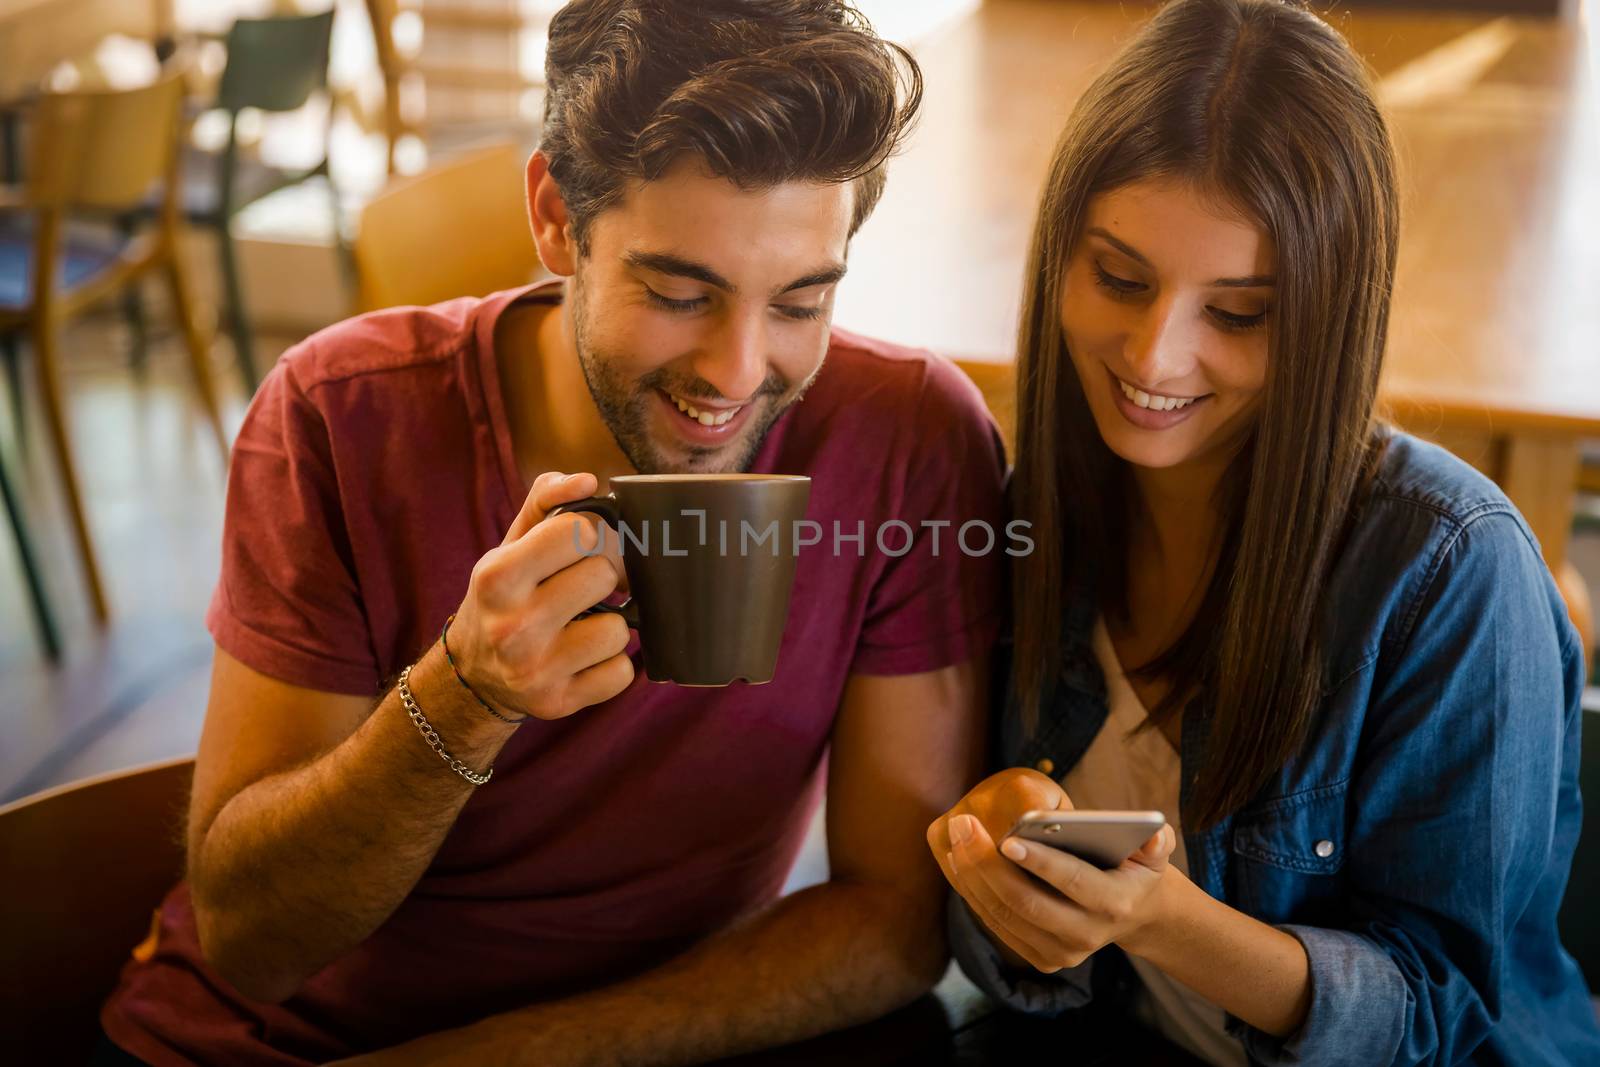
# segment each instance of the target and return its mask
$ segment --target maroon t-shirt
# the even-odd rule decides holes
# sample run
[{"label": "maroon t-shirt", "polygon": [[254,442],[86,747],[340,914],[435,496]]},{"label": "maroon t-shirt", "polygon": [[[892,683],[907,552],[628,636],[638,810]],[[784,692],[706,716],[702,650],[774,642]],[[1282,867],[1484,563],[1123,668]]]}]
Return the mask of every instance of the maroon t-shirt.
[{"label": "maroon t-shirt", "polygon": [[[282,1005],[246,1000],[202,961],[186,884],[165,899],[153,958],[128,964],[101,1020],[114,1043],[155,1064],[297,1064],[327,1060],[619,980],[661,962],[779,893],[815,809],[831,727],[849,674],[911,674],[958,663],[986,649],[997,627],[1002,576],[1002,447],[976,388],[947,361],[834,330],[825,364],[807,395],[776,422],[750,469],[813,477],[808,516],[824,529],[821,543],[801,550],[776,677],[769,685],[703,689],[651,683],[641,673],[622,695],[558,721],[523,724],[496,758],[493,782],[475,792],[415,890],[366,942],[314,975]],[[542,287],[366,315],[322,331],[286,354],[260,387],[232,451],[221,574],[206,621],[218,645],[262,674],[328,692],[371,695],[432,643],[465,594],[473,563],[500,542],[527,493],[515,461],[493,348],[497,319],[517,299],[559,299],[560,288]],[[985,520],[1000,534],[993,553],[970,557],[956,542],[962,523]],[[897,518],[918,534],[904,555],[904,529],[889,526],[881,550],[873,531]],[[965,542],[975,552],[987,539],[974,529]]]}]

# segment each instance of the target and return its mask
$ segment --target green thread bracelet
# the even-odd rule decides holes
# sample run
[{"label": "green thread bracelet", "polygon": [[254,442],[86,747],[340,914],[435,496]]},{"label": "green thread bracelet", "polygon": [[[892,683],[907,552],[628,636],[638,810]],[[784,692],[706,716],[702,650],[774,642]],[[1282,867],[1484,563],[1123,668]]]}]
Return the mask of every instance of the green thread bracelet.
[{"label": "green thread bracelet", "polygon": [[441,634],[440,641],[448,663],[458,681],[482,708],[495,718],[512,725],[520,725],[532,716],[525,715],[515,718],[509,717],[494,708],[473,690],[461,674],[448,647],[447,635],[449,626],[457,616],[452,613],[445,621]]}]

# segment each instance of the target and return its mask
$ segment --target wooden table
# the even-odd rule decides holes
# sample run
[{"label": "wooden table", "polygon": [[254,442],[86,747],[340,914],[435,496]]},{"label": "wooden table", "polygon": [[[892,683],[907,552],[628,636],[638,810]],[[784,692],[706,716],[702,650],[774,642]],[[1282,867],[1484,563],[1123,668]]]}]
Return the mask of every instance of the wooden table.
[{"label": "wooden table", "polygon": [[[1566,558],[1582,437],[1600,438],[1600,101],[1584,51],[1597,48],[1576,25],[1546,20],[1360,12],[1340,14],[1335,23],[1374,67],[1401,159],[1404,188],[1402,242],[1382,399],[1405,428],[1445,443],[1496,479],[1530,523],[1586,637],[1593,633],[1586,592]],[[993,395],[1013,355],[1021,280],[1033,218],[1054,140],[1081,91],[1154,9],[1152,5],[1023,0],[989,0],[981,9],[916,48],[927,81],[924,117],[911,147],[891,165],[887,195],[853,245],[850,282],[840,289],[836,319],[853,329],[931,348],[970,363]]]}]

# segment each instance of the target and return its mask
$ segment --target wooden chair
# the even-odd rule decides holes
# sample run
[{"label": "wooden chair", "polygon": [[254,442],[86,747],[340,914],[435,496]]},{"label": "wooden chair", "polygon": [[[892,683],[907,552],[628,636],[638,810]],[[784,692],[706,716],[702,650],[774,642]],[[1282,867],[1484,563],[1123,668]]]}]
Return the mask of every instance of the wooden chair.
[{"label": "wooden chair", "polygon": [[1563,943],[1582,969],[1600,1011],[1600,911],[1595,908],[1595,899],[1600,893],[1600,818],[1595,817],[1592,806],[1600,799],[1600,689],[1590,688],[1584,695],[1580,789],[1586,804],[1585,816],[1558,922]]},{"label": "wooden chair", "polygon": [[[259,380],[251,327],[231,231],[233,216],[251,204],[281,189],[321,177],[328,187],[336,248],[340,243],[339,199],[329,166],[329,144],[334,118],[333,99],[329,94],[321,160],[307,170],[288,170],[270,165],[238,150],[238,117],[246,109],[280,113],[301,110],[316,92],[326,92],[333,9],[321,13],[235,20],[223,38],[227,57],[213,105],[228,118],[228,137],[220,152],[203,151],[191,145],[184,146],[181,211],[189,223],[217,233],[220,268],[226,294],[226,323],[248,391],[254,392]],[[159,217],[160,201],[146,202],[142,216]],[[142,359],[143,347],[136,343],[135,360]],[[139,312],[130,306],[130,318],[140,322]]]},{"label": "wooden chair", "polygon": [[183,872],[182,832],[193,770],[193,758],[185,757],[64,786],[0,807],[0,863],[6,872],[6,905],[0,909],[0,1033],[5,1034],[5,1060],[19,1064],[82,1063],[90,1050],[99,1009],[131,951],[148,935],[158,903]]},{"label": "wooden chair", "polygon": [[[32,238],[18,255],[4,257],[26,276],[19,279],[0,276],[0,334],[25,328],[37,358],[42,398],[94,615],[102,623],[107,617],[106,600],[86,520],[70,440],[60,374],[60,331],[65,322],[150,272],[160,270],[166,275],[200,400],[225,459],[227,443],[211,381],[206,345],[196,325],[179,248],[179,164],[181,75],[173,71],[149,86],[131,90],[46,94],[39,99],[32,118],[33,148],[21,194],[13,203],[32,215]],[[65,238],[68,212],[84,210],[115,216],[136,209],[154,183],[164,180],[162,206],[155,227],[110,253],[79,250]]]},{"label": "wooden chair", "polygon": [[461,296],[479,296],[528,283],[536,277],[540,268],[525,205],[521,150],[508,141],[473,150],[420,174],[398,180],[364,207],[353,247],[362,308],[366,310],[403,305],[426,305]]},{"label": "wooden chair", "polygon": [[956,359],[956,365],[971,378],[978,387],[990,411],[999,426],[1007,451],[1008,462],[1015,464],[1016,403],[1015,367],[1014,363]]},{"label": "wooden chair", "polygon": [[[518,111],[521,93],[543,86],[540,80],[523,75],[518,64],[520,53],[518,39],[533,21],[518,3],[501,0],[447,3],[431,0],[366,0],[384,92],[383,126],[387,141],[388,174],[396,174],[395,148],[407,134],[433,138],[445,124],[464,121],[482,131],[481,121],[488,118],[498,132],[510,125],[521,125],[509,117]],[[403,13],[421,19],[425,28],[423,48],[414,55],[401,49],[395,39],[395,23]],[[456,98],[472,101],[495,100],[497,107],[450,108],[442,105]],[[406,103],[426,103],[426,120]]]},{"label": "wooden chair", "polygon": [[0,449],[0,493],[12,532],[35,621],[47,660],[52,663],[58,662],[60,657],[60,638],[33,548],[32,538],[20,495],[13,487],[6,457]]}]

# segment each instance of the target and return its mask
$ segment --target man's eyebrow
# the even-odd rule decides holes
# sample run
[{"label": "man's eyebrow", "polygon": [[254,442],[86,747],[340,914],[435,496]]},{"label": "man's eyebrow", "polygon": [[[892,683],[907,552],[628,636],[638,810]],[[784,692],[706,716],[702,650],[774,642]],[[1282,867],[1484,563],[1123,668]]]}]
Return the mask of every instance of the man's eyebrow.
[{"label": "man's eyebrow", "polygon": [[628,251],[623,258],[631,266],[667,275],[684,277],[699,281],[730,293],[737,293],[737,287],[708,266],[667,253]]},{"label": "man's eyebrow", "polygon": [[834,284],[843,278],[846,273],[846,268],[842,265],[835,265],[806,274],[776,291],[773,295],[779,295],[814,286]]},{"label": "man's eyebrow", "polygon": [[[1275,275],[1252,275],[1239,277],[1217,279],[1210,283],[1212,286],[1244,288],[1275,286]],[[1098,236],[1132,259],[1148,267],[1152,266],[1147,258],[1135,249],[1100,227],[1094,227],[1087,230],[1087,234]]]},{"label": "man's eyebrow", "polygon": [[[736,286],[707,265],[669,253],[635,251],[626,252],[623,260],[633,267],[667,275],[693,279],[735,295],[739,292]],[[840,280],[847,273],[843,264],[834,264],[808,273],[774,291],[775,296],[814,286],[832,284]]]}]

